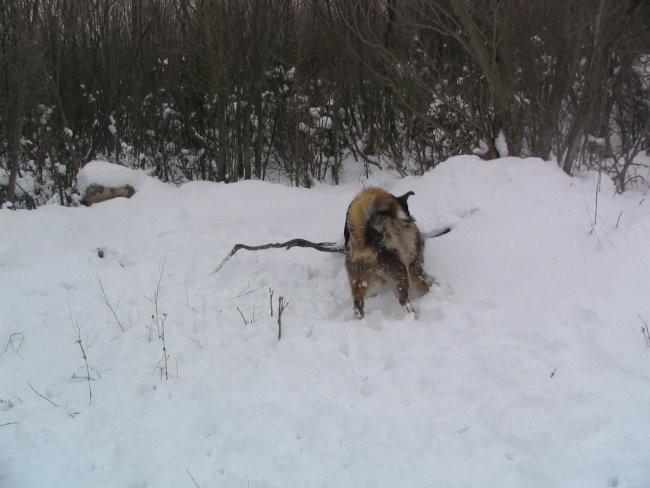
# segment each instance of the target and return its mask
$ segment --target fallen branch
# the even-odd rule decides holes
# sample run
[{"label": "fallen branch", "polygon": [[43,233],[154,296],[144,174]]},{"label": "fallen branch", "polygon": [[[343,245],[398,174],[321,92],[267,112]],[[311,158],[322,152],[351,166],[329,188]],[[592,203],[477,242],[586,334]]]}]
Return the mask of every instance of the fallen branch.
[{"label": "fallen branch", "polygon": [[[345,253],[345,248],[343,244],[332,242],[314,242],[301,238],[297,238],[281,243],[270,243],[259,245],[249,245],[240,243],[236,244],[228,254],[221,261],[211,273],[211,276],[215,274],[241,249],[252,251],[283,248],[288,250],[294,247],[311,248],[322,252]],[[451,226],[431,231],[421,234],[425,238],[434,238],[445,234],[451,231]]]},{"label": "fallen branch", "polygon": [[283,243],[271,243],[255,246],[243,244],[240,243],[235,245],[230,252],[218,265],[212,272],[211,276],[217,273],[235,253],[242,249],[252,251],[280,248],[290,249],[294,247],[312,248],[324,252],[333,252],[344,253],[345,250],[343,245],[333,242],[325,242],[315,243],[301,238],[297,238]]}]

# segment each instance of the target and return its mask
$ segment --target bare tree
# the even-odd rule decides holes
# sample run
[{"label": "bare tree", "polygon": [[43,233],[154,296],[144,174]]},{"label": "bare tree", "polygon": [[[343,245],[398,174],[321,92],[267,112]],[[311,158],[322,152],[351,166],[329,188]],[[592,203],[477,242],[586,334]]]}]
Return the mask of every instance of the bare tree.
[{"label": "bare tree", "polygon": [[575,164],[579,150],[589,130],[590,121],[594,118],[599,99],[606,94],[607,87],[615,77],[611,77],[612,64],[615,60],[618,49],[631,35],[633,39],[639,32],[634,22],[635,16],[639,14],[644,6],[644,2],[640,0],[599,0],[594,9],[585,9],[585,25],[589,38],[586,48],[586,69],[583,83],[575,111],[567,135],[566,151],[562,160],[562,166],[565,172],[571,173]]}]

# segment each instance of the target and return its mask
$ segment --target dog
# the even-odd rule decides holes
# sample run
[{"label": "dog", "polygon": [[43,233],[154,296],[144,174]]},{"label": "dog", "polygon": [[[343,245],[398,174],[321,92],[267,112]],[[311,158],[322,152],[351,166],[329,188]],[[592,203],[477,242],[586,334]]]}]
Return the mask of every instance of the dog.
[{"label": "dog", "polygon": [[434,282],[423,269],[424,259],[424,240],[409,210],[407,200],[415,193],[410,191],[399,197],[393,195],[380,188],[370,187],[358,194],[348,207],[344,230],[346,256],[345,263],[351,289],[355,316],[361,319],[364,315],[364,299],[369,287],[378,282],[387,281],[394,283],[399,303],[407,313],[415,313],[409,299],[410,284],[414,283],[423,295],[427,293]]}]

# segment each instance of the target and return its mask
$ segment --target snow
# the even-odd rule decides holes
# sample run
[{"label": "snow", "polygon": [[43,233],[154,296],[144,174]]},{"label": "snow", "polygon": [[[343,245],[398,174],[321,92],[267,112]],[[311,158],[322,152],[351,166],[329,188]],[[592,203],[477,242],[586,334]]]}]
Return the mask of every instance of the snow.
[{"label": "snow", "polygon": [[109,130],[114,137],[117,133],[117,129],[115,125],[116,122],[113,116],[111,115],[109,118],[110,123],[108,127]]},{"label": "snow", "polygon": [[128,185],[132,187],[137,191],[146,185],[160,186],[163,184],[149,177],[145,171],[135,170],[104,161],[96,160],[89,162],[80,169],[77,176],[77,189],[83,194],[89,186],[94,184],[112,188],[122,187]]},{"label": "snow", "polygon": [[478,156],[482,156],[486,155],[489,151],[489,148],[486,142],[482,140],[479,140],[479,146],[473,149],[472,153]]},{"label": "snow", "polygon": [[507,142],[505,134],[501,129],[495,141],[495,146],[500,157],[503,158],[507,157],[509,155]]},{"label": "snow", "polygon": [[[117,198],[88,208],[47,205],[33,211],[0,211],[0,382],[0,485],[11,487],[209,487],[616,487],[650,487],[650,351],[641,332],[642,320],[650,321],[650,252],[650,206],[642,193],[615,194],[614,186],[601,181],[596,214],[597,174],[569,178],[553,162],[508,158],[486,162],[472,155],[449,160],[423,176],[398,179],[383,172],[360,182],[356,177],[339,186],[320,185],[308,190],[254,181],[227,185],[195,181],[176,188],[135,172],[100,162],[90,163],[81,174],[86,183],[129,183],[139,191],[130,199]],[[365,319],[354,320],[342,255],[303,249],[239,252],[214,276],[210,272],[237,242],[256,244],[302,237],[315,241],[340,240],[347,205],[363,185],[380,185],[396,194],[415,191],[408,205],[423,230],[453,225],[451,233],[427,242],[425,267],[440,285],[414,302],[419,319],[404,313],[389,289],[367,300]],[[161,378],[163,351],[155,321],[163,321],[170,379]],[[277,340],[277,308],[280,295],[290,303],[282,316],[282,340]],[[87,354],[93,399],[89,402],[87,374],[78,339]]]}]

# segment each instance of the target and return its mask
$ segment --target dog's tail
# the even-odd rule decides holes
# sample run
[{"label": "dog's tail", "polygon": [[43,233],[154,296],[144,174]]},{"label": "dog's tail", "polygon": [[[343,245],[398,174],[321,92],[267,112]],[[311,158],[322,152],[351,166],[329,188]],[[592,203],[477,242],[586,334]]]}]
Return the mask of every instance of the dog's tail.
[{"label": "dog's tail", "polygon": [[346,243],[346,249],[351,259],[355,261],[373,261],[377,256],[378,244],[373,227],[370,222],[382,217],[396,218],[407,221],[412,221],[406,202],[408,198],[414,192],[410,192],[398,198],[379,188],[372,187],[362,191],[352,202],[347,210],[345,231]]}]

